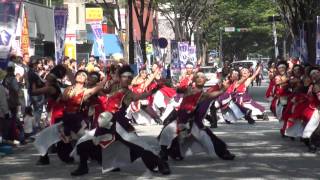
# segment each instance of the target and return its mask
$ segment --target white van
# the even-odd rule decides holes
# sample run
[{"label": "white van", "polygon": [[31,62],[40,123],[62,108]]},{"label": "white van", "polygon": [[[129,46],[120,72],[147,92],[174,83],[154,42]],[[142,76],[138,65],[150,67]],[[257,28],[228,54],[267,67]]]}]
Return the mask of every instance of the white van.
[{"label": "white van", "polygon": [[231,63],[231,65],[233,68],[237,68],[238,69],[240,67],[250,68],[251,67],[255,70],[257,66],[258,62],[259,61],[251,60],[242,60],[240,61],[236,61]]}]

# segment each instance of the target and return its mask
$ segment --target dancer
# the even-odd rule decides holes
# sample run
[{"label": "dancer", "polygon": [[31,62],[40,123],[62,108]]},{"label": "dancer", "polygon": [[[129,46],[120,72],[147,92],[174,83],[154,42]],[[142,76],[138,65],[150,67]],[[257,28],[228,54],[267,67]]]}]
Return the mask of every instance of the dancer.
[{"label": "dancer", "polygon": [[[150,121],[151,117],[157,124],[162,124],[162,122],[157,114],[152,108],[152,96],[150,96],[145,99],[136,101],[136,102],[131,103],[129,111],[129,113],[133,116],[129,118],[131,119],[135,119],[135,120],[138,124],[151,123]],[[149,91],[153,88],[150,88],[155,78],[160,75],[161,72],[160,69],[156,69],[153,73],[148,76],[148,74],[145,68],[144,67],[140,69],[139,75],[135,77],[132,81],[132,91],[137,94],[140,94],[147,91]],[[142,109],[143,111],[140,110]]]},{"label": "dancer", "polygon": [[246,68],[242,68],[241,71],[241,76],[240,80],[236,82],[235,86],[235,90],[234,99],[236,103],[246,115],[245,117],[248,121],[249,124],[253,124],[256,122],[252,119],[251,115],[257,115],[258,119],[262,114],[264,120],[267,120],[267,115],[266,115],[264,107],[255,102],[248,93],[248,88],[249,86],[259,74],[262,69],[262,67],[260,64],[254,73],[254,74],[250,75],[250,71]]},{"label": "dancer", "polygon": [[273,94],[273,99],[271,103],[271,112],[273,112],[276,117],[281,121],[282,121],[282,116],[283,110],[287,104],[287,98],[289,94],[288,89],[288,81],[289,79],[287,74],[288,64],[284,61],[280,61],[277,65],[277,74],[275,77],[274,82],[275,86],[272,93],[270,94]]},{"label": "dancer", "polygon": [[[99,91],[103,88],[106,81],[105,79],[92,88],[85,88],[85,84],[87,80],[87,75],[86,71],[81,70],[76,73],[75,78],[75,84],[67,88],[62,94],[60,103],[63,102],[63,114],[59,121],[55,121],[55,125],[47,128],[38,134],[35,141],[35,145],[41,155],[44,155],[44,161],[41,157],[39,161],[41,165],[42,164],[48,164],[47,157],[45,156],[49,147],[54,144],[58,142],[57,150],[61,152],[57,154],[65,163],[72,163],[74,160],[69,155],[73,148],[71,141],[76,139],[82,136],[86,127],[85,123],[83,122],[84,118],[82,107],[82,103],[90,97]],[[46,138],[50,135],[50,139]]]},{"label": "dancer", "polygon": [[128,66],[123,66],[119,71],[119,84],[115,84],[111,87],[109,87],[110,91],[108,96],[106,112],[101,114],[98,123],[98,128],[93,131],[93,135],[88,138],[85,136],[78,141],[77,146],[77,152],[80,157],[80,163],[77,169],[70,174],[74,176],[79,176],[88,173],[88,168],[87,161],[89,157],[102,162],[103,169],[104,171],[119,170],[121,162],[118,161],[128,158],[125,164],[132,162],[141,157],[143,162],[149,170],[153,171],[157,168],[161,174],[170,174],[170,170],[168,164],[160,159],[151,149],[148,145],[143,142],[137,135],[133,126],[129,122],[125,115],[127,107],[129,106],[131,102],[146,98],[154,92],[143,93],[139,95],[134,94],[128,87],[131,83],[133,74],[131,68]]},{"label": "dancer", "polygon": [[[205,116],[210,103],[206,100],[209,98],[215,98],[222,94],[225,90],[226,83],[222,86],[221,90],[210,92],[204,92],[203,90],[206,79],[204,74],[202,72],[198,72],[195,76],[194,81],[195,83],[195,87],[184,90],[184,96],[182,101],[178,110],[173,110],[166,120],[169,122],[162,130],[159,136],[159,142],[161,146],[160,156],[164,160],[168,160],[168,156],[176,160],[182,160],[187,149],[191,148],[193,144],[194,145],[199,145],[211,156],[213,156],[213,150],[221,158],[225,160],[233,160],[235,156],[228,151],[225,143],[214,135],[209,128],[205,127],[202,122]],[[202,107],[204,103],[205,107]]]}]

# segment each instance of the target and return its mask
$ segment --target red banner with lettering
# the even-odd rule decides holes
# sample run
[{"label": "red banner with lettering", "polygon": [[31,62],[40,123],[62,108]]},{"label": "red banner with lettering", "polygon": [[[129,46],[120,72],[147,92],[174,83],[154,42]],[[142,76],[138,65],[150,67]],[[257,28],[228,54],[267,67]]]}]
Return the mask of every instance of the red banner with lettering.
[{"label": "red banner with lettering", "polygon": [[29,36],[28,23],[28,19],[27,14],[24,8],[24,13],[22,25],[21,43],[21,47],[22,55],[24,54],[28,54],[29,56],[30,41]]}]

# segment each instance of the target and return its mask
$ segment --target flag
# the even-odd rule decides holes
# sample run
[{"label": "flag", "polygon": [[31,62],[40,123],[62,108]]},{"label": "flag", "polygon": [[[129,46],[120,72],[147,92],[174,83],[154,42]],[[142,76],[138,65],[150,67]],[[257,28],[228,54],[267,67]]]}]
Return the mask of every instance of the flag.
[{"label": "flag", "polygon": [[57,64],[60,63],[61,63],[63,56],[64,46],[66,35],[67,24],[68,14],[68,10],[67,8],[59,7],[55,7],[54,12],[55,33],[55,59]]},{"label": "flag", "polygon": [[316,64],[319,65],[320,65],[320,16],[317,16],[317,29],[316,33],[317,31],[316,38]]},{"label": "flag", "polygon": [[27,14],[25,8],[23,8],[23,14],[22,23],[21,40],[21,53],[22,55],[27,54],[29,55],[30,41],[29,37],[28,20]]},{"label": "flag", "polygon": [[99,22],[95,22],[90,24],[95,38],[95,42],[97,43],[99,56],[101,60],[105,61],[106,59],[106,57],[103,38],[102,24]]},{"label": "flag", "polygon": [[173,85],[179,83],[179,78],[181,74],[181,62],[179,56],[179,51],[178,42],[174,40],[171,40],[171,55],[170,72]]},{"label": "flag", "polygon": [[7,62],[8,57],[12,48],[13,41],[15,41],[16,35],[17,23],[19,15],[21,3],[21,1],[0,1],[0,62],[1,66],[5,66]]}]

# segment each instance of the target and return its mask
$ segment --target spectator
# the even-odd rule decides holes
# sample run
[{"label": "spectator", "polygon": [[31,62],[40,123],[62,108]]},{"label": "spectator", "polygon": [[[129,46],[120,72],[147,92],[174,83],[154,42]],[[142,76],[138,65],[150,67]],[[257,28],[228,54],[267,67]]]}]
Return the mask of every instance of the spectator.
[{"label": "spectator", "polygon": [[[10,115],[9,114],[9,110],[7,98],[7,91],[5,87],[0,82],[0,144],[2,141],[3,137],[6,137],[6,134],[8,129]],[[3,74],[3,71],[1,71],[1,74]]]},{"label": "spectator", "polygon": [[40,62],[41,59],[36,57],[32,57],[32,59],[30,63],[30,69],[28,77],[30,86],[29,88],[29,92],[31,100],[31,104],[32,104],[34,110],[34,114],[36,123],[36,127],[39,128],[40,126],[40,121],[43,109],[44,101],[44,96],[42,95],[36,95],[32,94],[32,91],[35,89],[41,88],[45,85],[44,81],[39,74],[42,69],[42,65]]},{"label": "spectator", "polygon": [[19,97],[18,99],[20,89],[19,84],[14,74],[15,69],[11,66],[10,65],[7,69],[7,74],[4,79],[3,82],[4,87],[8,90],[8,105],[12,117],[8,124],[6,135],[4,138],[11,141],[15,140],[16,135],[15,132],[17,125],[20,121],[19,121],[17,116],[18,110],[19,104],[20,106]]},{"label": "spectator", "polygon": [[89,72],[95,71],[94,70],[96,63],[96,59],[92,56],[90,56],[89,61],[86,67],[86,70]]},{"label": "spectator", "polygon": [[32,112],[33,111],[32,107],[26,107],[25,110],[23,121],[24,123],[23,127],[26,140],[27,139],[29,138],[33,135],[34,131],[34,130],[36,126],[36,122]]}]

